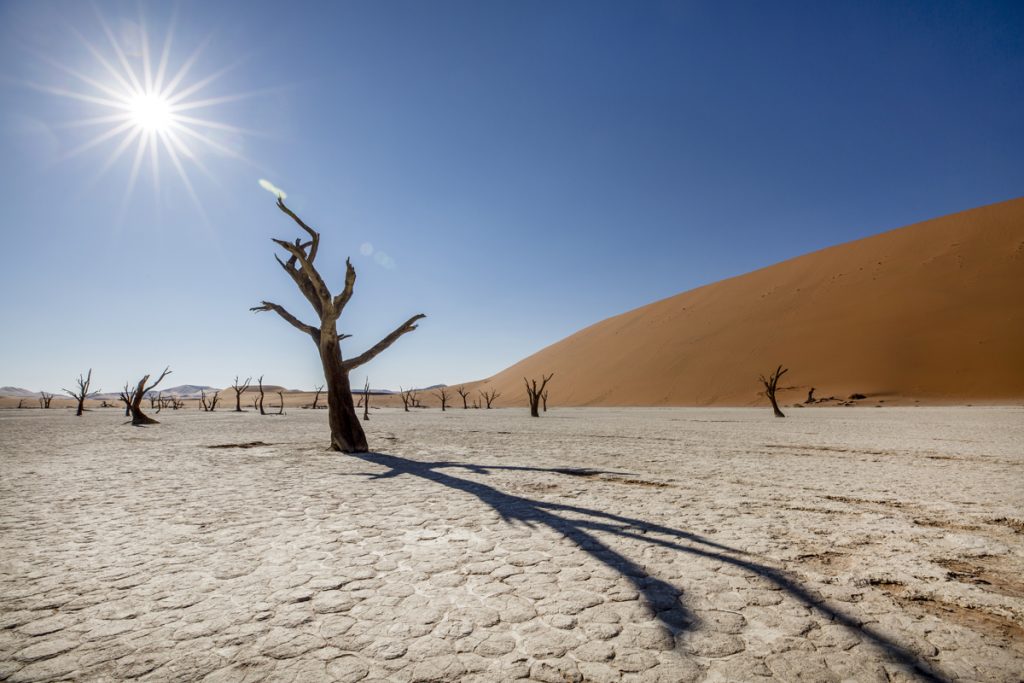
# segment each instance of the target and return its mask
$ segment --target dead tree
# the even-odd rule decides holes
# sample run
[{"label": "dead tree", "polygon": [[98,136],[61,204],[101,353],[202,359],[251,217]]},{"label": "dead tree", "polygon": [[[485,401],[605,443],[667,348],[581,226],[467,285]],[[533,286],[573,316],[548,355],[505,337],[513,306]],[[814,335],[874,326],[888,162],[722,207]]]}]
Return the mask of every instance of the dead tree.
[{"label": "dead tree", "polygon": [[264,390],[262,384],[263,375],[258,378],[258,385],[259,395],[254,404],[254,407],[258,409],[261,415],[266,415],[264,408]]},{"label": "dead tree", "polygon": [[312,405],[313,410],[317,409],[319,397],[322,392],[324,388],[323,383],[315,388],[316,391],[313,404]]},{"label": "dead tree", "polygon": [[239,384],[239,377],[235,376],[232,388],[236,394],[236,407],[235,412],[243,412],[241,405],[241,396],[251,383],[251,377],[247,377],[244,383]]},{"label": "dead tree", "polygon": [[77,387],[75,390],[61,389],[77,401],[77,405],[76,416],[81,416],[85,410],[84,405],[84,401],[99,392],[90,392],[91,374],[90,368],[85,376],[80,375],[76,381]]},{"label": "dead tree", "polygon": [[173,410],[177,410],[183,407],[184,403],[183,400],[176,396],[172,396],[170,399],[170,405]]},{"label": "dead tree", "polygon": [[133,425],[159,424],[157,421],[147,416],[142,410],[141,406],[143,398],[149,393],[169,374],[172,374],[168,366],[153,383],[147,386],[146,384],[150,377],[149,373],[140,379],[137,385],[133,390],[129,390],[128,385],[126,385],[126,392],[130,392],[129,399],[130,397],[129,407]]},{"label": "dead tree", "polygon": [[[165,405],[162,396],[162,391],[156,395],[156,409],[155,413],[159,414]],[[151,408],[153,405],[153,396],[150,397],[151,403]]]},{"label": "dead tree", "polygon": [[49,409],[51,402],[54,397],[54,395],[41,390],[39,401],[40,407],[45,409]]},{"label": "dead tree", "polygon": [[759,380],[764,386],[764,394],[769,398],[774,412],[774,416],[780,418],[786,417],[780,409],[776,399],[776,393],[778,390],[778,381],[788,370],[779,365],[776,370],[767,377],[760,375]]},{"label": "dead tree", "polygon": [[815,402],[814,396],[815,388],[813,387],[809,390],[808,395],[805,404],[811,404]]},{"label": "dead tree", "polygon": [[501,394],[495,390],[492,389],[490,392],[486,391],[481,391],[479,392],[483,398],[486,405],[486,409],[491,409],[493,403]]},{"label": "dead tree", "polygon": [[363,420],[368,422],[369,418],[369,408],[370,386],[369,380],[367,375],[364,385],[363,398]]},{"label": "dead tree", "polygon": [[412,402],[413,398],[413,390],[403,390],[401,386],[400,387],[399,395],[403,403],[404,411],[409,413],[409,407]]},{"label": "dead tree", "polygon": [[346,273],[343,291],[333,296],[314,265],[321,235],[305,223],[287,207],[279,195],[277,202],[278,208],[290,217],[309,237],[308,243],[299,238],[292,242],[277,239],[272,240],[290,255],[287,261],[275,258],[312,306],[321,321],[319,327],[304,323],[278,304],[264,301],[252,311],[273,311],[296,328],[310,336],[318,350],[328,390],[329,423],[331,432],[331,449],[347,453],[363,453],[369,451],[366,437],[355,411],[349,376],[350,372],[370,361],[404,335],[417,327],[416,323],[426,315],[420,314],[414,315],[392,332],[360,355],[346,360],[342,355],[340,342],[351,335],[339,334],[337,327],[338,319],[352,296],[357,272],[346,258]]},{"label": "dead tree", "polygon": [[214,412],[219,398],[219,391],[214,392],[211,399],[207,402],[207,395],[205,390],[201,390],[201,407],[206,412]]},{"label": "dead tree", "polygon": [[280,390],[276,393],[278,394],[280,403],[278,415],[284,415],[284,401],[283,394]]},{"label": "dead tree", "polygon": [[480,409],[480,404],[479,399],[474,399],[472,406],[475,409]]},{"label": "dead tree", "polygon": [[547,412],[548,391],[544,391],[541,397],[543,409],[543,412]]},{"label": "dead tree", "polygon": [[434,395],[438,397],[441,402],[441,409],[443,413],[446,409],[447,403],[451,396],[446,387],[442,387],[437,390]]},{"label": "dead tree", "polygon": [[467,398],[470,393],[465,387],[460,385],[456,390],[462,399],[464,405],[464,409],[468,409]]},{"label": "dead tree", "polygon": [[539,387],[536,380],[529,381],[524,377],[530,405],[531,417],[539,417],[539,412],[538,407],[542,396],[545,392],[545,388],[547,384],[553,376],[553,373],[545,377],[542,373],[542,381]]},{"label": "dead tree", "polygon": [[130,411],[133,392],[130,386],[130,383],[126,382],[125,386],[119,395],[119,399],[125,403],[125,417],[129,417],[131,413]]},{"label": "dead tree", "polygon": [[23,409],[24,407],[24,398],[23,398],[19,400],[18,409]]}]

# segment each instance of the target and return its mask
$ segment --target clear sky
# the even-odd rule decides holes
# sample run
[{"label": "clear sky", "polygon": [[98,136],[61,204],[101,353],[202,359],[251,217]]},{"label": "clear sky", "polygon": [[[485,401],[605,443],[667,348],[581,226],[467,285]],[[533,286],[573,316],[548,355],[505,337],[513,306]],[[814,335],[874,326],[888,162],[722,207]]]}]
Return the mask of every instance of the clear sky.
[{"label": "clear sky", "polygon": [[[310,321],[314,314],[273,260],[272,238],[299,235],[257,180],[266,178],[288,193],[288,204],[323,234],[319,266],[331,287],[340,287],[348,254],[359,272],[356,294],[341,320],[348,354],[359,353],[417,311],[430,317],[364,369],[376,388],[480,379],[593,322],[670,295],[814,250],[924,219],[1020,196],[1024,187],[1024,2],[321,2],[194,2],[168,3],[19,1],[0,3],[0,177],[3,186],[0,384],[55,390],[89,367],[104,391],[170,364],[170,382],[225,386],[234,375],[265,375],[265,382],[306,389],[321,380],[313,342],[272,314],[248,312],[264,298]],[[153,82],[173,20],[163,84],[195,57],[175,88],[179,118],[175,150],[191,191],[162,147],[154,175],[148,146],[133,177],[138,125],[161,128],[165,104],[154,114],[136,103],[128,118],[109,102],[131,84],[125,64],[145,90],[146,35]]]}]

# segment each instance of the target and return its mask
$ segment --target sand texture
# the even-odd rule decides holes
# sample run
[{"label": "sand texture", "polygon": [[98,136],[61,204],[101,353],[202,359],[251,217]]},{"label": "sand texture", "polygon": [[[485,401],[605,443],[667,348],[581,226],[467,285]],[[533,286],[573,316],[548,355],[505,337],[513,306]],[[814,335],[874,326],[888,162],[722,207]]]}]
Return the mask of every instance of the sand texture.
[{"label": "sand texture", "polygon": [[1023,198],[920,223],[796,258],[761,270],[696,289],[604,320],[544,349],[491,378],[485,383],[503,393],[501,405],[526,404],[523,378],[555,372],[549,394],[560,405],[750,405],[758,400],[757,376],[785,363],[791,370],[782,384],[799,387],[783,395],[786,401],[804,400],[810,387],[817,387],[816,396],[844,398],[855,392],[897,403],[942,403],[1024,401],[1024,211]]},{"label": "sand texture", "polygon": [[282,417],[192,411],[162,414],[163,424],[146,428],[125,427],[115,410],[75,418],[66,411],[0,411],[0,680],[281,681],[759,681],[1017,680],[1024,669],[1024,452],[1024,410],[1017,408],[922,408],[805,410],[778,421],[765,409],[565,409],[531,420],[523,410],[375,411],[367,427],[376,454],[354,457],[328,453],[325,414],[297,409]]}]

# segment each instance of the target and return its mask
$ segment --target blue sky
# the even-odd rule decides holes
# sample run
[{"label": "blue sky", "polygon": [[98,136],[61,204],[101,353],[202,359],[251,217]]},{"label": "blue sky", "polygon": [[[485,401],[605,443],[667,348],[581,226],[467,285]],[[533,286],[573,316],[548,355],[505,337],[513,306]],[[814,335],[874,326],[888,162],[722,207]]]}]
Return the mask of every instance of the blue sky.
[{"label": "blue sky", "polygon": [[1024,185],[1024,4],[973,2],[663,2],[247,2],[179,3],[167,69],[174,72],[207,40],[178,90],[231,67],[184,101],[215,100],[188,113],[228,127],[198,128],[215,147],[194,140],[190,148],[206,170],[183,160],[193,197],[164,153],[156,183],[147,160],[129,193],[134,146],[99,174],[119,143],[118,136],[68,156],[114,124],[67,125],[110,112],[100,104],[66,96],[98,91],[67,69],[108,86],[115,80],[86,45],[119,68],[100,16],[142,79],[141,26],[159,54],[173,14],[170,4],[23,2],[0,3],[0,171],[4,192],[0,384],[56,389],[90,366],[104,391],[171,364],[171,383],[228,384],[233,375],[265,375],[265,382],[307,388],[321,379],[313,343],[272,314],[251,314],[248,308],[267,298],[312,321],[312,312],[274,262],[272,238],[298,235],[257,181],[265,177],[287,192],[289,205],[323,233],[319,269],[338,288],[349,255],[359,272],[356,294],[341,320],[349,355],[358,353],[417,311],[429,314],[421,327],[364,368],[375,387],[422,385],[482,378],[593,322],[670,295],[814,250],[924,219],[1019,196]]}]

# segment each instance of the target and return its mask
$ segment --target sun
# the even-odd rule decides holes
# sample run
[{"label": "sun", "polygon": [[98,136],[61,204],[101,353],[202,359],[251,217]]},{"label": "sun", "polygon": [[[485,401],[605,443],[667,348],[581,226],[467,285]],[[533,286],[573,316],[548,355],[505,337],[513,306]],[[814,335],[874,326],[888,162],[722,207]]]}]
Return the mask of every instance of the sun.
[{"label": "sun", "polygon": [[131,98],[127,103],[127,107],[130,119],[135,126],[146,132],[165,133],[173,127],[174,119],[170,103],[167,98],[155,93],[139,93]]},{"label": "sun", "polygon": [[222,95],[208,93],[212,85],[238,64],[230,65],[211,72],[197,73],[199,58],[211,38],[201,42],[176,68],[171,68],[176,16],[171,17],[161,49],[153,52],[145,20],[141,15],[129,37],[130,51],[98,11],[96,15],[107,45],[95,44],[75,29],[73,33],[92,59],[83,59],[73,67],[41,54],[42,60],[78,81],[78,86],[62,87],[36,82],[24,83],[30,88],[73,100],[92,110],[82,117],[57,126],[61,128],[93,128],[99,131],[64,155],[65,160],[101,146],[109,148],[109,154],[94,176],[94,182],[104,175],[121,159],[129,160],[129,175],[125,186],[122,211],[141,173],[148,166],[156,195],[160,196],[161,168],[166,162],[177,175],[200,212],[204,214],[189,173],[192,167],[215,180],[202,158],[202,152],[210,152],[255,165],[238,151],[238,138],[257,132],[235,126],[202,113],[220,105],[275,92],[276,88]]}]

